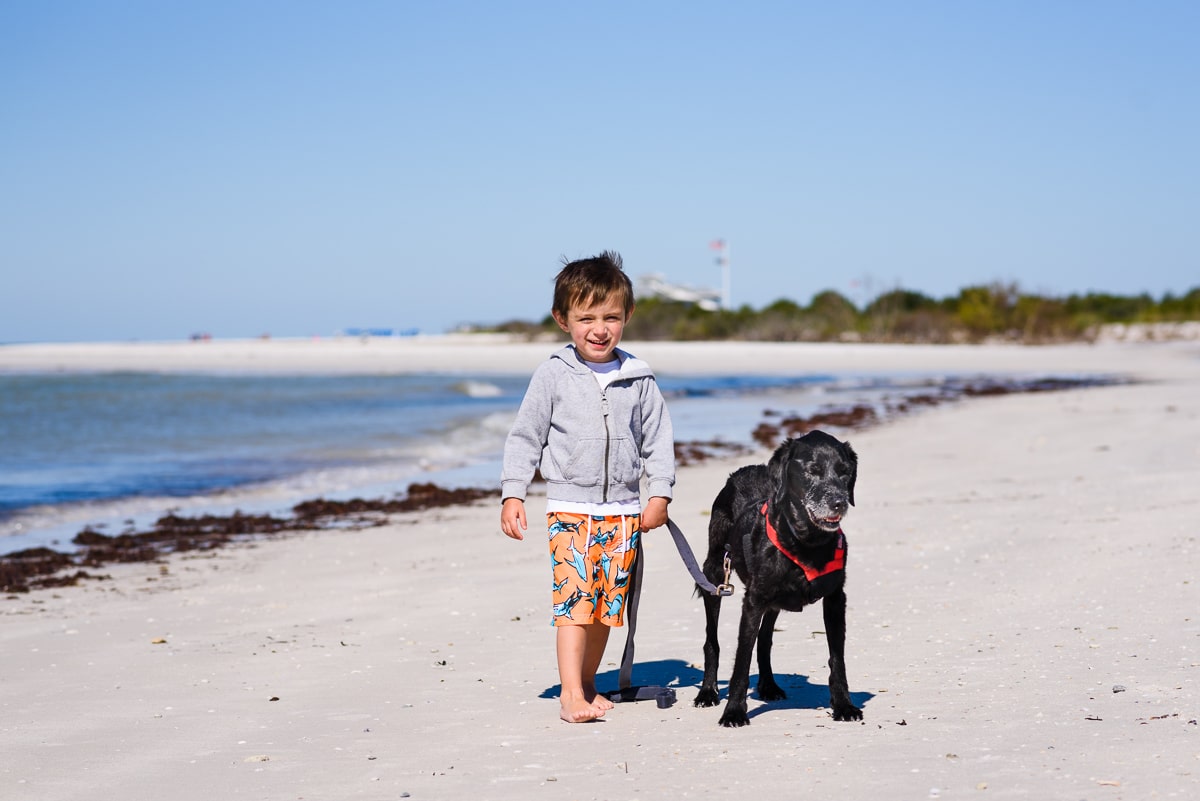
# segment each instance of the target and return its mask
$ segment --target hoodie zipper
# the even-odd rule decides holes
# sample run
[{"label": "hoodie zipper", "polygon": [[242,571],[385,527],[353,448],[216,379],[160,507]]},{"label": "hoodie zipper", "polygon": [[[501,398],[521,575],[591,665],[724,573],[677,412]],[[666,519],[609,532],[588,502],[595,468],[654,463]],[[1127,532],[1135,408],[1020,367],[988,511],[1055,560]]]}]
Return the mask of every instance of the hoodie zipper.
[{"label": "hoodie zipper", "polygon": [[607,393],[607,388],[601,392],[601,407],[605,432],[605,438],[603,487],[602,502],[607,502],[609,479],[609,469],[611,438],[609,427],[609,403]]}]

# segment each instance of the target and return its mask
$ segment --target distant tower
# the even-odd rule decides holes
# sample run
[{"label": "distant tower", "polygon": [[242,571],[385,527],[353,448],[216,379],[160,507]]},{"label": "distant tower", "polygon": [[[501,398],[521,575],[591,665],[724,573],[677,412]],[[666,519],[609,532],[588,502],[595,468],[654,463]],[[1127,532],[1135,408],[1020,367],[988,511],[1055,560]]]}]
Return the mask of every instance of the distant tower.
[{"label": "distant tower", "polygon": [[717,252],[716,262],[722,269],[722,309],[732,310],[729,247],[725,239],[717,239],[710,242],[709,248]]}]

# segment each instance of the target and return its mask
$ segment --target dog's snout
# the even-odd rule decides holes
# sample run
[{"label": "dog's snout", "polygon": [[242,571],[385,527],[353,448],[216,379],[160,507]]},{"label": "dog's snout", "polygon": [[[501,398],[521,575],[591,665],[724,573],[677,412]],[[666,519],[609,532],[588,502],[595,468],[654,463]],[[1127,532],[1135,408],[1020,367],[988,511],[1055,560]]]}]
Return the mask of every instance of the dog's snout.
[{"label": "dog's snout", "polygon": [[836,486],[825,486],[822,492],[815,494],[815,499],[822,505],[832,510],[843,513],[849,508],[849,493],[843,488]]}]

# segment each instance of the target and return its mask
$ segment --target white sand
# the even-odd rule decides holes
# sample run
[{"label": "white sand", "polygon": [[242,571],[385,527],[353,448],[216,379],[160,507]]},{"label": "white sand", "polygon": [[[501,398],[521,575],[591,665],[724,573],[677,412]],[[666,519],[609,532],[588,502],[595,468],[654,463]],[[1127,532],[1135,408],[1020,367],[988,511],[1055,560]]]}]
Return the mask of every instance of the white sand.
[{"label": "white sand", "polygon": [[[134,370],[281,373],[403,373],[437,371],[518,374],[530,373],[560,341],[525,342],[498,335],[449,335],[428,337],[247,340],[214,340],[209,342],[38,344],[0,346],[0,371],[29,370],[68,371]],[[1197,343],[1073,345],[1034,347],[992,345],[982,346],[935,346],[808,343],[626,342],[621,346],[649,362],[659,372],[685,374],[777,374],[871,371],[970,373],[986,370],[997,373],[1060,371],[1099,372],[1138,369],[1141,375],[1171,375],[1175,352],[1194,352]]]},{"label": "white sand", "polygon": [[[1185,799],[1200,793],[1200,593],[1196,579],[1200,473],[1200,354],[1195,345],[1035,349],[650,344],[634,350],[662,371],[729,365],[816,370],[850,362],[867,369],[1120,372],[1155,379],[1133,386],[971,400],[851,436],[861,460],[857,505],[845,524],[851,545],[847,658],[851,689],[866,711],[864,723],[835,723],[828,715],[826,652],[819,609],[781,616],[773,662],[789,701],[751,705],[752,725],[736,731],[718,727],[719,709],[692,708],[703,637],[703,610],[665,532],[649,535],[636,682],[679,682],[679,704],[662,711],[649,702],[619,705],[603,722],[575,726],[558,722],[546,555],[538,536],[516,543],[498,533],[498,504],[427,512],[368,532],[326,533],[109,571],[117,580],[1,600],[3,661],[0,701],[0,799],[445,799],[884,798]],[[378,357],[377,365],[429,358],[445,367],[537,361],[547,347],[413,343]],[[733,464],[714,462],[681,470],[672,515],[701,550],[708,506]],[[40,367],[112,367],[114,352],[42,345]],[[724,606],[722,682],[729,677],[740,594]],[[283,343],[253,343],[204,369],[223,369]],[[0,367],[30,367],[29,348],[0,348]],[[273,369],[314,369],[315,355],[271,361]],[[601,685],[613,687],[621,637],[616,636]]]}]

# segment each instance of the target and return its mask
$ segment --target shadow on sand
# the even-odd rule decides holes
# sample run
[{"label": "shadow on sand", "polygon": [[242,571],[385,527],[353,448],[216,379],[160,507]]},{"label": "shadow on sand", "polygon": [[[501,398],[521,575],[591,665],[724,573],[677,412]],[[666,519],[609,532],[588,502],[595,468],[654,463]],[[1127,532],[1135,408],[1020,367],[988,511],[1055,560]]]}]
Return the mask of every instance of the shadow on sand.
[{"label": "shadow on sand", "polygon": [[[785,700],[771,702],[750,710],[748,715],[751,719],[767,712],[792,709],[820,709],[829,707],[829,689],[827,684],[814,684],[805,675],[776,672],[776,680],[789,696]],[[656,686],[669,687],[677,691],[685,689],[698,690],[704,673],[681,659],[667,659],[636,663],[633,672],[633,683],[638,686]],[[617,690],[619,671],[614,669],[597,674],[597,688],[602,694]],[[869,692],[851,692],[852,703],[861,708],[875,696]],[[543,691],[538,697],[549,699],[558,698],[562,686],[556,684]],[[679,693],[678,706],[692,706],[695,692]],[[728,681],[719,681],[723,703]],[[757,685],[757,674],[750,674],[752,688]],[[753,688],[750,697],[757,698]]]}]

